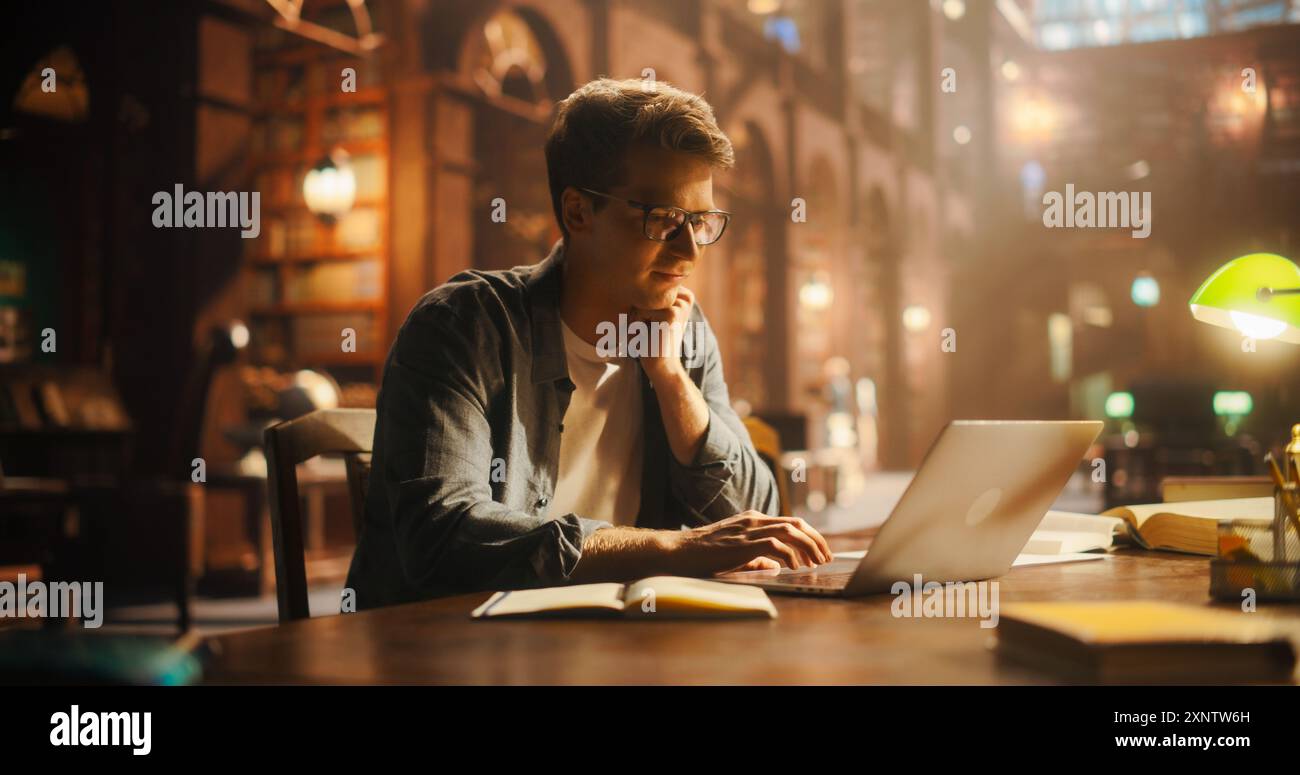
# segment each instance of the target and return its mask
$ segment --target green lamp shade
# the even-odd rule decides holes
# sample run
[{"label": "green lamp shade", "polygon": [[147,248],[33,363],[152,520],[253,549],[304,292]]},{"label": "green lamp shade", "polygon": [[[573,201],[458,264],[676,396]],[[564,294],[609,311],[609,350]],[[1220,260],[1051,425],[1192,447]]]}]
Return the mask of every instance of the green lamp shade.
[{"label": "green lamp shade", "polygon": [[1263,300],[1258,295],[1260,288],[1279,289],[1300,288],[1300,267],[1284,257],[1269,253],[1256,253],[1239,257],[1222,266],[1203,283],[1190,300],[1191,314],[1198,320],[1218,326],[1231,328],[1256,339],[1275,339],[1300,344],[1300,295],[1275,295]]}]

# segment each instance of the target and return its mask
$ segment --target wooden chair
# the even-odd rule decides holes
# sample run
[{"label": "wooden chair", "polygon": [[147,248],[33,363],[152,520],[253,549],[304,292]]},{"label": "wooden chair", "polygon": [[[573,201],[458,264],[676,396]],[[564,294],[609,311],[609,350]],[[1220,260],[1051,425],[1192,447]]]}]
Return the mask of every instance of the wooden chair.
[{"label": "wooden chair", "polygon": [[301,508],[296,468],[298,464],[322,454],[343,453],[345,458],[354,529],[359,530],[377,413],[372,409],[327,409],[316,411],[266,429],[264,434],[274,552],[279,619],[281,623],[310,617]]},{"label": "wooden chair", "polygon": [[786,477],[781,468],[780,462],[782,455],[780,436],[774,427],[755,416],[749,415],[742,420],[760,457],[771,471],[777,483],[780,515],[790,515],[790,499]]}]

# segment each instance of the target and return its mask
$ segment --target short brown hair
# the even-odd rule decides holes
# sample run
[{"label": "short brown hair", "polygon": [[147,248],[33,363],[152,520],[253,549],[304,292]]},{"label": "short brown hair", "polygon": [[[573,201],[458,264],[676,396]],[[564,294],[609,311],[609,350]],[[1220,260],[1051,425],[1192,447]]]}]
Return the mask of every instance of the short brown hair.
[{"label": "short brown hair", "polygon": [[[730,168],[735,164],[732,143],[718,126],[711,107],[703,98],[660,81],[600,78],[583,85],[559,103],[545,146],[548,179],[554,213],[566,243],[568,236],[561,213],[561,194],[569,186],[605,191],[623,181],[626,172],[624,162],[629,147],[636,143],[698,155],[717,167]],[[593,208],[599,210],[605,203],[604,198],[596,198]]]}]

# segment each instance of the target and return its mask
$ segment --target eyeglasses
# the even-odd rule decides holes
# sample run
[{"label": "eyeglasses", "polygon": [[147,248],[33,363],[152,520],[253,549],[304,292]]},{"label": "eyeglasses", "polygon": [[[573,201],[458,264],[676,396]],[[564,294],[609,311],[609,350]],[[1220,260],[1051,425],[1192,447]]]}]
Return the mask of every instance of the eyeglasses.
[{"label": "eyeglasses", "polygon": [[593,195],[620,201],[643,212],[643,233],[649,239],[661,242],[667,242],[677,238],[684,227],[690,223],[695,244],[703,246],[717,242],[723,234],[731,216],[729,212],[718,210],[698,211],[694,212],[671,206],[651,205],[580,187],[579,190]]}]

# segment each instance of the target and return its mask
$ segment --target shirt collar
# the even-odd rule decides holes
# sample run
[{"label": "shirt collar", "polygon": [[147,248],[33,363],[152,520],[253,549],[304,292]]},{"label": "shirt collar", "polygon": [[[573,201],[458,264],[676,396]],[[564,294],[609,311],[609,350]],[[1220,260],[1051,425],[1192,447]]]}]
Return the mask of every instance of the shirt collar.
[{"label": "shirt collar", "polygon": [[528,305],[531,319],[532,356],[532,380],[534,384],[557,381],[569,377],[561,327],[560,300],[564,253],[563,241],[558,239],[544,260],[535,266],[532,275],[527,282]]}]

